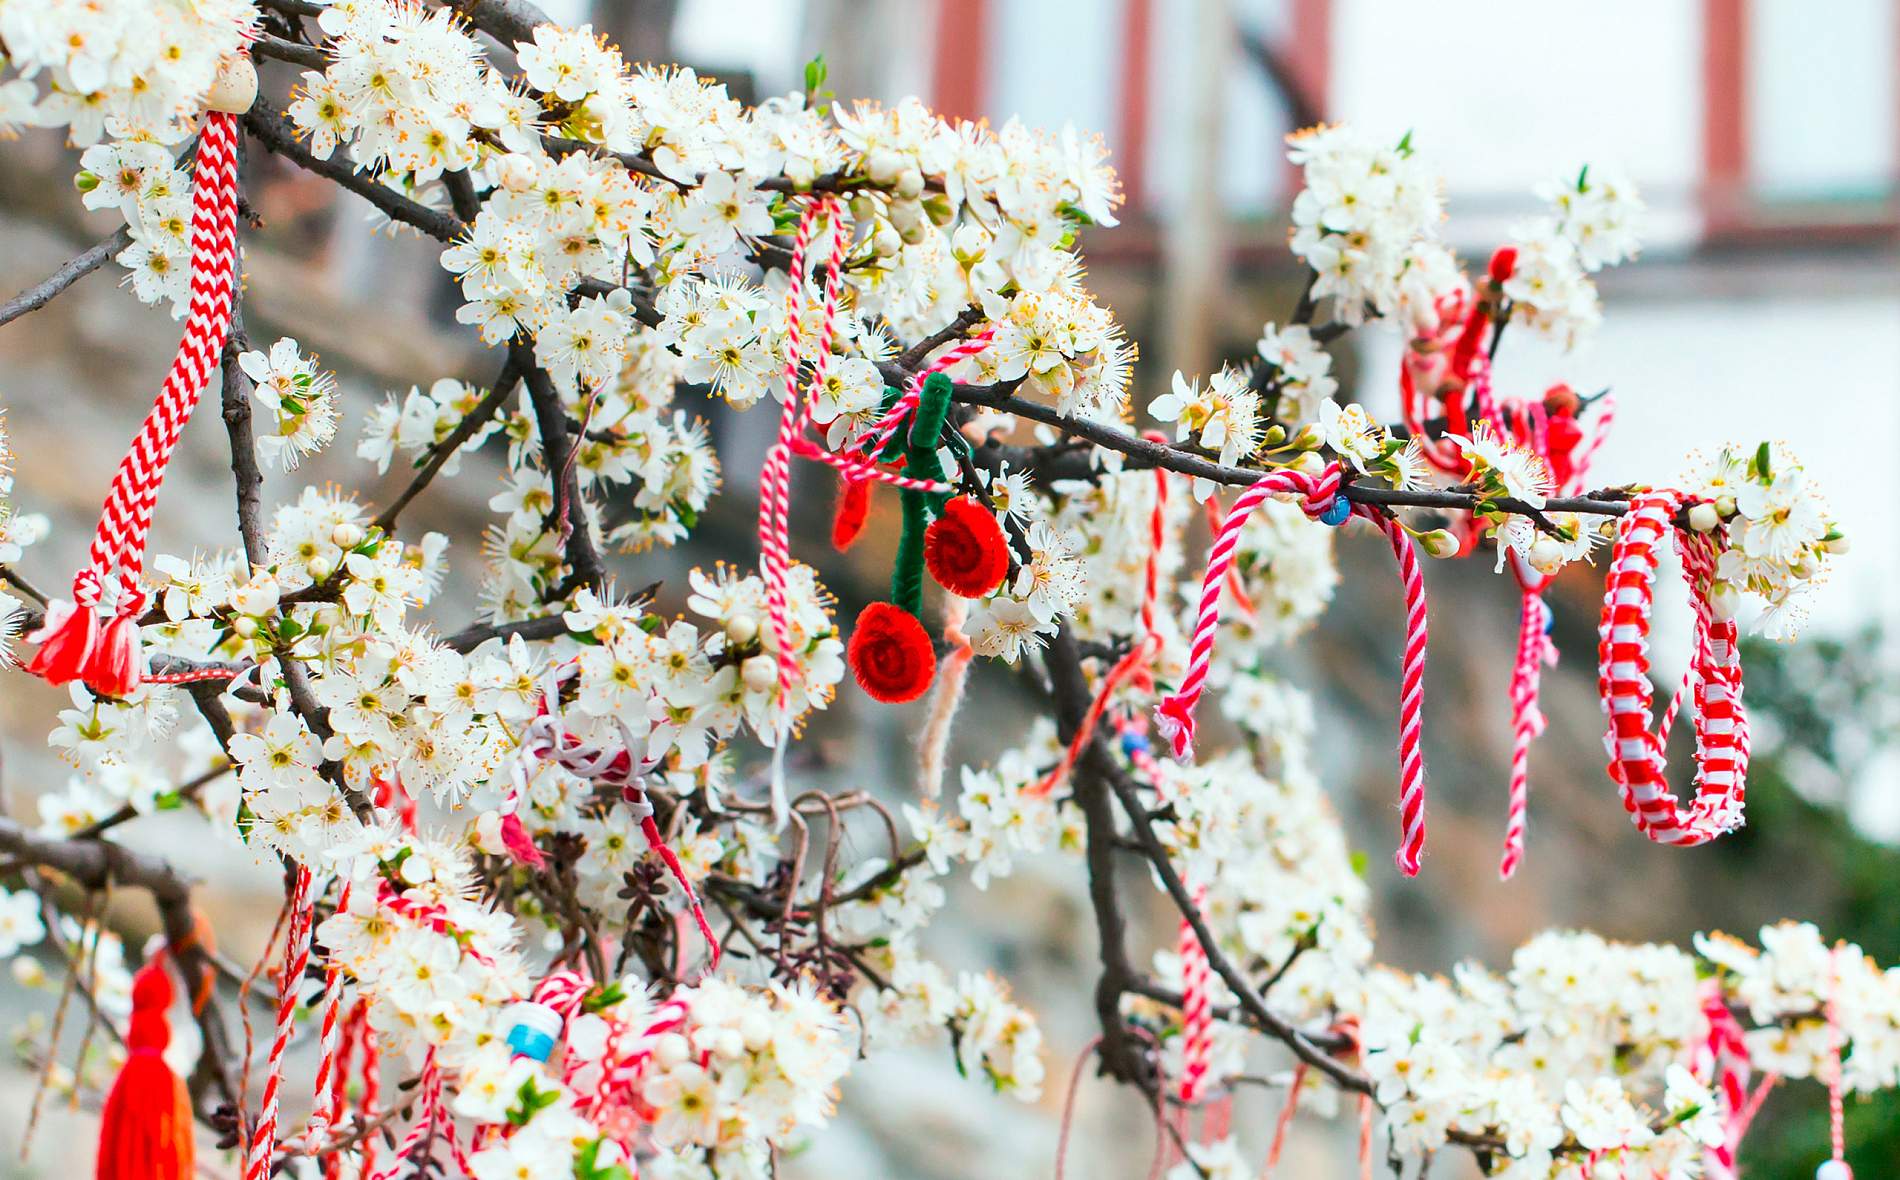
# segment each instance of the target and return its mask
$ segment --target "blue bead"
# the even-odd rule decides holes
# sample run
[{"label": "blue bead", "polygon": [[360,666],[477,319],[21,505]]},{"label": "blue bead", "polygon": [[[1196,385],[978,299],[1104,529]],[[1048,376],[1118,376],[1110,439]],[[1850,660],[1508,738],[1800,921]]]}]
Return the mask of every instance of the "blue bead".
[{"label": "blue bead", "polygon": [[1121,744],[1124,755],[1131,758],[1140,753],[1147,753],[1151,749],[1148,737],[1144,734],[1130,729],[1121,735]]},{"label": "blue bead", "polygon": [[1549,635],[1554,631],[1554,613],[1547,604],[1540,603],[1540,608],[1542,615],[1542,630],[1544,634]]},{"label": "blue bead", "polygon": [[1335,497],[1326,507],[1317,519],[1328,525],[1337,527],[1343,525],[1351,515],[1352,507],[1351,503],[1343,497]]},{"label": "blue bead", "polygon": [[524,1024],[516,1024],[509,1029],[506,1042],[516,1055],[545,1063],[550,1057],[556,1040],[543,1030],[530,1027]]}]

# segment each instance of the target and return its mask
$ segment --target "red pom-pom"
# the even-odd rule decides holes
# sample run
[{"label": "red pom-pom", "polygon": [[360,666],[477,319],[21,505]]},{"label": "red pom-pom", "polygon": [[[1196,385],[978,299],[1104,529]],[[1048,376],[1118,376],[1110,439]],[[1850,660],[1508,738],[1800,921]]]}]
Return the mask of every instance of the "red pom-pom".
[{"label": "red pom-pom", "polygon": [[833,520],[831,537],[834,547],[840,551],[846,550],[857,538],[865,525],[868,515],[871,481],[847,477],[843,479]]},{"label": "red pom-pom", "polygon": [[132,998],[133,1010],[127,1037],[128,1058],[108,1095],[102,1112],[96,1172],[96,1180],[187,1180],[194,1172],[194,1147],[191,1112],[185,1088],[161,1057],[169,1041],[167,1014],[174,993],[161,960],[154,959],[135,976]]},{"label": "red pom-pom", "polygon": [[948,591],[965,598],[984,598],[1000,584],[1008,572],[1009,552],[1006,538],[993,513],[966,496],[948,501],[941,516],[927,528],[925,536],[925,563],[933,578]]},{"label": "red pom-pom", "polygon": [[927,691],[934,677],[936,658],[931,639],[920,621],[908,612],[892,604],[882,602],[869,604],[859,615],[847,648],[848,663],[858,684],[870,696],[883,703],[902,703],[917,699]]}]

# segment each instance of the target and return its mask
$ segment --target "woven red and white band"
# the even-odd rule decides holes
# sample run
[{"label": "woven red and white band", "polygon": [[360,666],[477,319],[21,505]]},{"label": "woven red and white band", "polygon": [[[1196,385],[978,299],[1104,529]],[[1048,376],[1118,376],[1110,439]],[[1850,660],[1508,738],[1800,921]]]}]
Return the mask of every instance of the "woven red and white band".
[{"label": "woven red and white band", "polygon": [[[101,695],[124,696],[135,690],[144,678],[137,619],[147,603],[141,577],[157,494],[182,431],[219,362],[231,325],[237,260],[236,238],[238,129],[235,115],[216,111],[207,115],[199,140],[193,171],[189,300],[184,334],[159,394],[113,476],[85,564],[72,581],[72,600],[49,602],[43,626],[29,638],[40,646],[26,669],[59,685],[78,679]],[[103,616],[108,583],[116,571],[117,585],[109,617]]]},{"label": "woven red and white band", "polygon": [[[1635,824],[1648,838],[1660,843],[1693,847],[1741,826],[1749,748],[1736,623],[1716,617],[1707,597],[1720,544],[1711,536],[1677,531],[1672,518],[1688,501],[1681,493],[1667,490],[1638,493],[1617,525],[1599,630],[1599,693],[1610,724],[1606,739],[1610,773]],[[1648,650],[1655,577],[1662,549],[1673,534],[1696,615],[1690,717],[1696,736],[1696,797],[1685,808],[1668,788],[1663,736],[1651,729],[1653,697]]]}]

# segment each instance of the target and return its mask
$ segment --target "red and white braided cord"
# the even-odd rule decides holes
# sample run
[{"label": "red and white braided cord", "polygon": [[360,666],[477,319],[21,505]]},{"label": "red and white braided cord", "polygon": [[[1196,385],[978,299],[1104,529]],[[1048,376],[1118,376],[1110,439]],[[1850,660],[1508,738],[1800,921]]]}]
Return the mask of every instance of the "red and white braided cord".
[{"label": "red and white braided cord", "polygon": [[120,587],[116,613],[122,617],[137,613],[145,605],[140,579],[157,494],[182,431],[218,364],[231,324],[236,270],[237,120],[231,113],[213,112],[207,115],[193,164],[190,291],[184,335],[156,400],[114,474],[88,554],[88,563],[73,582],[74,601],[83,607],[97,607],[107,577],[117,565]]},{"label": "red and white braided cord", "polygon": [[1845,1039],[1840,1010],[1840,967],[1841,949],[1838,945],[1829,952],[1828,985],[1825,1006],[1825,1014],[1828,1036],[1828,1053],[1826,1082],[1828,1093],[1831,1160],[1845,1168],[1845,1135],[1844,1112],[1845,1074],[1844,1061]]},{"label": "red and white braided cord", "polygon": [[1616,528],[1599,631],[1599,692],[1610,726],[1606,738],[1610,773],[1636,826],[1653,842],[1685,846],[1702,844],[1738,827],[1742,822],[1748,752],[1748,728],[1741,700],[1742,683],[1736,623],[1716,618],[1706,595],[1718,550],[1711,536],[1677,534],[1677,546],[1696,613],[1696,637],[1690,714],[1696,737],[1696,799],[1684,808],[1667,786],[1663,737],[1651,729],[1652,690],[1648,649],[1654,581],[1664,537],[1676,533],[1671,518],[1686,500],[1678,491],[1655,491],[1636,494]]},{"label": "red and white braided cord", "polygon": [[1515,873],[1524,856],[1528,806],[1528,763],[1531,744],[1545,729],[1545,718],[1538,704],[1542,667],[1555,656],[1546,629],[1550,611],[1540,592],[1525,588],[1520,595],[1520,615],[1516,657],[1510,689],[1513,725],[1507,824],[1499,878],[1509,880]]},{"label": "red and white braided cord", "polygon": [[[327,1093],[334,1077],[340,1077],[339,1049],[341,1029],[339,1022],[343,974],[332,953],[327,957],[325,967],[325,989],[322,1001],[319,1040],[319,1055],[313,1086],[313,1106],[306,1130],[306,1144],[313,1154],[324,1141],[330,1126],[332,1115]],[[338,914],[346,912],[350,903],[351,881],[346,877],[340,886],[336,908]]]},{"label": "red and white braided cord", "polygon": [[[1185,1104],[1196,1104],[1203,1098],[1211,1065],[1213,1022],[1211,970],[1208,954],[1190,923],[1184,918],[1181,923],[1178,946],[1183,980],[1182,1041],[1183,1064],[1179,1088],[1180,1099]],[[1205,885],[1196,885],[1193,896],[1196,910],[1205,915],[1207,892]]]},{"label": "red and white braided cord", "polygon": [[291,900],[291,912],[287,931],[284,966],[278,981],[278,1000],[275,1035],[269,1050],[258,1119],[244,1173],[244,1180],[264,1180],[269,1176],[275,1148],[284,1070],[284,1058],[294,1026],[298,986],[308,966],[312,934],[311,871],[300,865],[296,871]]},{"label": "red and white braided cord", "polygon": [[1330,464],[1318,478],[1288,468],[1265,476],[1242,492],[1226,515],[1211,547],[1190,647],[1188,669],[1177,691],[1162,701],[1156,712],[1157,725],[1177,758],[1189,757],[1195,728],[1194,713],[1208,677],[1222,606],[1222,589],[1235,558],[1241,531],[1253,509],[1272,495],[1293,494],[1303,496],[1303,507],[1309,515],[1319,515],[1337,494],[1342,478],[1338,464]]},{"label": "red and white braided cord", "polygon": [[1428,618],[1422,570],[1415,543],[1398,521],[1380,515],[1360,504],[1354,511],[1379,526],[1386,536],[1398,565],[1405,603],[1406,622],[1401,674],[1399,752],[1401,839],[1395,862],[1404,876],[1417,875],[1426,837],[1425,811],[1426,791],[1423,739],[1424,675],[1428,641]]},{"label": "red and white braided cord", "polygon": [[764,462],[760,482],[759,540],[762,575],[767,592],[769,625],[776,645],[777,707],[786,710],[797,675],[797,662],[792,649],[785,587],[790,565],[789,540],[790,464],[796,441],[809,417],[800,382],[800,352],[807,258],[813,233],[821,217],[827,221],[835,244],[827,266],[824,317],[815,351],[813,385],[821,384],[835,330],[836,292],[846,237],[835,196],[826,195],[809,204],[801,215],[793,245],[787,293],[786,362],[783,374],[783,403],[777,437]]}]

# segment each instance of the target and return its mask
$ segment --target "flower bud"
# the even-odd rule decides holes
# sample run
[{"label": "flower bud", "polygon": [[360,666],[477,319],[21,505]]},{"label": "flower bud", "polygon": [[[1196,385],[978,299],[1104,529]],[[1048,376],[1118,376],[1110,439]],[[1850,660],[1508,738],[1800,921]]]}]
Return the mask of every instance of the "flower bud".
[{"label": "flower bud", "polygon": [[768,690],[776,683],[777,673],[775,658],[765,654],[759,654],[748,658],[742,666],[742,677],[747,689],[760,693]]},{"label": "flower bud", "polygon": [[872,221],[876,218],[878,211],[878,204],[874,198],[867,193],[860,191],[850,198],[849,207],[854,221],[861,223],[867,223]]},{"label": "flower bud", "polygon": [[1845,554],[1850,551],[1850,542],[1845,533],[1823,540],[1818,547],[1824,552],[1835,555]]},{"label": "flower bud", "polygon": [[255,636],[259,628],[256,619],[241,615],[233,620],[233,629],[241,638],[249,639]]},{"label": "flower bud", "polygon": [[73,183],[76,190],[82,193],[91,192],[99,186],[100,178],[95,174],[87,170],[82,170],[74,175]]},{"label": "flower bud", "polygon": [[1721,517],[1725,519],[1735,516],[1738,510],[1735,498],[1731,495],[1724,495],[1717,498],[1715,502],[1715,509]]},{"label": "flower bud", "polygon": [[690,1048],[685,1038],[677,1033],[665,1033],[655,1040],[652,1052],[654,1059],[664,1068],[671,1068],[680,1064],[687,1060],[690,1054]]},{"label": "flower bud", "polygon": [[759,620],[750,613],[739,612],[730,617],[725,624],[725,634],[735,645],[745,645],[756,639],[759,633]]},{"label": "flower bud", "polygon": [[1695,531],[1704,533],[1711,532],[1720,525],[1721,517],[1714,504],[1705,501],[1692,505],[1687,514],[1688,525]]},{"label": "flower bud", "polygon": [[876,149],[867,156],[865,162],[866,173],[873,182],[881,186],[893,185],[899,176],[906,168],[908,163],[904,156],[890,149]]},{"label": "flower bud", "polygon": [[1460,546],[1457,538],[1446,529],[1436,529],[1422,535],[1419,540],[1428,555],[1437,558],[1451,558],[1459,552]]},{"label": "flower bud", "polygon": [[1314,451],[1306,451],[1296,456],[1288,466],[1307,475],[1317,478],[1323,473],[1326,467],[1325,461]]},{"label": "flower bud", "polygon": [[205,104],[208,110],[233,114],[242,114],[250,110],[258,95],[258,79],[255,68],[249,56],[243,53],[233,53],[220,61],[213,81],[205,97]]},{"label": "flower bud", "polygon": [[1279,423],[1275,423],[1268,428],[1263,437],[1262,445],[1269,448],[1276,448],[1286,441],[1287,435],[1285,427]]},{"label": "flower bud", "polygon": [[311,577],[318,582],[327,580],[336,568],[335,563],[325,555],[320,554],[313,557],[306,563],[306,567]]},{"label": "flower bud", "polygon": [[902,170],[897,177],[893,187],[896,196],[903,199],[915,199],[923,193],[925,182],[920,170],[913,166]]},{"label": "flower bud", "polygon": [[514,193],[523,193],[532,188],[538,178],[538,167],[533,159],[521,153],[509,153],[499,158],[494,165],[494,178],[504,190]]},{"label": "flower bud", "polygon": [[967,268],[984,258],[992,236],[979,225],[971,222],[959,227],[952,236],[952,253],[959,264]]},{"label": "flower bud", "polygon": [[1315,452],[1325,443],[1323,433],[1316,424],[1309,423],[1302,426],[1292,439],[1292,445],[1294,449],[1304,452]]},{"label": "flower bud", "polygon": [[1538,573],[1548,575],[1557,572],[1564,563],[1564,555],[1562,547],[1553,539],[1547,536],[1540,536],[1530,547],[1526,557],[1527,561]]},{"label": "flower bud", "polygon": [[1727,622],[1735,618],[1739,610],[1741,597],[1739,589],[1732,583],[1724,580],[1716,580],[1709,586],[1707,598],[1712,615],[1719,621]]},{"label": "flower bud", "polygon": [[490,855],[505,855],[507,850],[501,834],[502,818],[498,811],[491,809],[478,815],[472,829],[472,844],[478,851]]},{"label": "flower bud", "polygon": [[881,258],[894,257],[901,250],[903,242],[897,231],[886,224],[878,230],[874,238],[874,251]]},{"label": "flower bud", "polygon": [[361,526],[349,521],[345,521],[335,526],[331,535],[332,542],[345,549],[352,549],[361,544],[366,535]]},{"label": "flower bud", "polygon": [[37,988],[43,986],[47,979],[47,974],[42,964],[36,959],[26,954],[14,959],[11,964],[12,975],[16,983],[26,988]]}]

